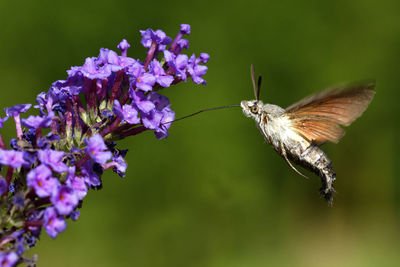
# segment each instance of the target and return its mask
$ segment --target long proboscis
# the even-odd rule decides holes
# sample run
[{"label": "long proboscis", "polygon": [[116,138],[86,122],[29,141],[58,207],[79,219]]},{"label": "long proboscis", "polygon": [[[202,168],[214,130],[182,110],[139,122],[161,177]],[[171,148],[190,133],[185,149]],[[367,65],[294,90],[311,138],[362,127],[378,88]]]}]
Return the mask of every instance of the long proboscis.
[{"label": "long proboscis", "polygon": [[240,107],[240,105],[227,105],[225,106],[215,107],[213,108],[203,109],[194,113],[184,116],[174,120],[168,122],[162,123],[163,125],[168,124],[170,123],[179,121],[190,117],[194,116],[203,112],[215,110],[228,108],[235,107]]}]

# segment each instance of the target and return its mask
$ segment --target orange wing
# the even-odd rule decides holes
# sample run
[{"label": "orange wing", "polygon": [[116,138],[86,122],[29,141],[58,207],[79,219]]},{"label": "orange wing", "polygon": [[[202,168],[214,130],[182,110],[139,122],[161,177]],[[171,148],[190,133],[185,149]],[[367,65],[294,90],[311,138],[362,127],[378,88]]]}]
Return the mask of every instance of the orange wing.
[{"label": "orange wing", "polygon": [[363,113],[372,99],[375,93],[372,89],[375,85],[375,82],[368,82],[358,83],[329,89],[306,98],[288,107],[285,114],[292,122],[292,126],[295,131],[310,141],[314,141],[317,144],[322,144],[327,141],[331,141],[337,143],[344,134],[344,130],[339,125],[348,126]]}]

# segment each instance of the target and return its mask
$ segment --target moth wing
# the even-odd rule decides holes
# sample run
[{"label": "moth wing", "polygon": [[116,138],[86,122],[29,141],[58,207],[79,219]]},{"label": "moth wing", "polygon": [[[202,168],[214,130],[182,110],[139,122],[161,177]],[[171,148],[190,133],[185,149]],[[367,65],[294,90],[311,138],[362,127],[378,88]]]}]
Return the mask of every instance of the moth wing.
[{"label": "moth wing", "polygon": [[344,130],[339,125],[348,126],[364,112],[376,92],[370,89],[375,87],[375,82],[371,81],[364,82],[355,83],[328,89],[308,97],[286,108],[285,116],[289,118],[291,122],[291,127],[298,133],[310,141],[320,144],[330,141],[337,143],[344,134]]}]

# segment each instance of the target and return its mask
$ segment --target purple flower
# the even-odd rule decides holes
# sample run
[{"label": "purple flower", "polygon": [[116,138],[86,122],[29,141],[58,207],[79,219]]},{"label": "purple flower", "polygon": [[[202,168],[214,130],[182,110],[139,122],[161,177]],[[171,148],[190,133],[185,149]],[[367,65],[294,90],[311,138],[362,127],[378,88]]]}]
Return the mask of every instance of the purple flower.
[{"label": "purple flower", "polygon": [[115,172],[122,177],[124,177],[127,168],[127,164],[125,160],[122,156],[119,156],[113,159],[114,167],[113,169],[114,171]]},{"label": "purple flower", "polygon": [[33,247],[37,244],[36,243],[37,238],[35,236],[27,235],[26,240],[26,242],[29,248]]},{"label": "purple flower", "polygon": [[155,108],[148,113],[145,113],[141,115],[143,125],[147,128],[150,129],[154,130],[158,129],[160,125],[162,120],[165,115],[163,111],[164,108],[169,107],[169,102],[168,98],[157,93],[153,92],[148,95],[148,100],[152,102],[155,106]]},{"label": "purple flower", "polygon": [[117,48],[121,51],[121,56],[125,56],[126,58],[127,54],[127,49],[130,48],[130,44],[128,43],[126,39],[124,39],[118,44]]},{"label": "purple flower", "polygon": [[169,75],[166,75],[166,74],[159,61],[155,60],[153,60],[150,64],[149,68],[150,72],[154,75],[155,78],[157,83],[163,87],[169,87],[173,81],[174,80],[173,76]]},{"label": "purple flower", "polygon": [[155,108],[155,106],[153,102],[147,99],[145,95],[140,91],[136,91],[132,89],[130,89],[129,94],[133,101],[132,101],[140,111],[144,113],[148,113]]},{"label": "purple flower", "polygon": [[181,33],[189,35],[191,32],[191,28],[189,24],[181,24],[180,27],[180,31]]},{"label": "purple flower", "polygon": [[140,123],[140,120],[138,116],[138,112],[136,108],[135,108],[131,105],[127,104],[125,105],[121,108],[120,104],[118,100],[114,100],[114,104],[113,111],[116,115],[122,119],[122,122],[126,121],[127,122],[130,124],[136,124]]},{"label": "purple flower", "polygon": [[25,200],[23,196],[21,195],[15,195],[13,198],[13,203],[18,207],[22,208],[24,205]]},{"label": "purple flower", "polygon": [[7,116],[6,117],[2,119],[1,117],[0,120],[0,128],[3,128],[3,125],[5,121],[8,121],[6,120],[10,117]]},{"label": "purple flower", "polygon": [[147,129],[151,129],[153,130],[157,128],[160,125],[163,114],[155,110],[152,110],[150,113],[146,114],[142,114],[142,120],[143,126],[147,128]]},{"label": "purple flower", "polygon": [[152,42],[154,42],[158,44],[158,49],[159,51],[163,51],[165,49],[166,45],[170,44],[173,40],[165,34],[162,30],[158,30],[154,31],[152,29],[148,29],[146,30],[141,30],[140,32],[142,36],[142,38],[141,42],[144,47],[148,48],[151,46]]},{"label": "purple flower", "polygon": [[10,108],[5,108],[4,110],[7,116],[12,116],[14,119],[16,128],[17,136],[17,137],[20,141],[23,137],[23,134],[20,117],[20,113],[23,113],[27,111],[31,106],[31,104],[24,104],[20,105],[16,105]]},{"label": "purple flower", "polygon": [[130,105],[127,104],[122,107],[122,112],[124,115],[124,121],[126,121],[131,124],[137,124],[141,121],[140,120],[138,116],[138,111],[131,105]]},{"label": "purple flower", "polygon": [[119,64],[124,70],[129,68],[129,67],[137,62],[137,61],[132,58],[128,57],[120,56],[119,59]]},{"label": "purple flower", "polygon": [[17,262],[19,257],[18,257],[17,253],[16,253],[12,251],[7,253],[0,252],[0,266],[3,267],[10,267],[15,266],[15,265]]},{"label": "purple flower", "polygon": [[124,158],[124,156],[120,155],[114,155],[112,162],[103,165],[101,166],[105,169],[112,167],[114,172],[116,172],[120,177],[124,177],[127,168],[127,164]]},{"label": "purple flower", "polygon": [[129,74],[133,76],[132,77],[130,82],[132,87],[137,88],[143,91],[148,92],[146,91],[151,91],[156,81],[156,78],[151,74],[146,72],[143,66],[143,65],[138,62],[136,62],[136,63],[129,67]]},{"label": "purple flower", "polygon": [[4,150],[0,149],[0,165],[8,165],[13,167],[14,168],[18,168],[20,167],[26,163],[23,157],[23,152],[19,151],[11,150]]},{"label": "purple flower", "polygon": [[14,193],[15,189],[14,185],[12,184],[14,183],[10,183],[9,187],[8,188],[9,192]]},{"label": "purple flower", "polygon": [[46,150],[39,150],[38,153],[38,157],[41,163],[46,165],[50,167],[56,172],[62,173],[63,172],[68,171],[68,167],[64,162],[63,164],[62,160],[65,154],[63,151],[59,151],[48,149],[44,149]]},{"label": "purple flower", "polygon": [[64,218],[63,217],[58,215],[56,209],[53,207],[49,207],[45,209],[44,218],[44,226],[48,235],[54,239],[57,235],[65,230],[67,225]]},{"label": "purple flower", "polygon": [[168,137],[168,130],[171,124],[170,122],[172,122],[175,118],[175,113],[168,107],[167,107],[162,110],[163,115],[159,126],[159,127],[156,128],[155,133],[157,139],[160,139]]},{"label": "purple flower", "polygon": [[100,134],[96,134],[89,138],[90,139],[85,139],[85,142],[87,146],[85,149],[86,153],[96,162],[100,164],[104,164],[107,161],[112,157],[112,153],[109,151],[105,151],[108,149],[104,142],[103,138]]},{"label": "purple flower", "polygon": [[16,252],[18,256],[22,256],[23,252],[24,254],[25,248],[25,239],[23,235],[22,237],[23,230],[19,231],[20,233],[20,234],[16,239],[15,245],[16,249]]},{"label": "purple flower", "polygon": [[206,85],[206,81],[202,78],[200,77],[207,73],[208,67],[203,65],[199,65],[198,63],[203,61],[207,62],[209,58],[208,54],[203,53],[201,57],[197,59],[196,58],[194,54],[190,58],[188,63],[187,70],[191,77],[193,81],[197,84],[201,84]]},{"label": "purple flower", "polygon": [[137,61],[133,59],[125,56],[120,56],[114,51],[108,49],[102,48],[98,57],[96,60],[96,63],[99,68],[103,68],[107,70],[107,71],[116,72],[132,65]]},{"label": "purple flower", "polygon": [[186,35],[190,34],[191,29],[189,24],[181,24],[180,26],[180,30],[178,34],[172,43],[169,50],[171,52],[175,55],[178,55],[181,51],[184,48],[188,49],[189,45],[189,44],[188,40],[186,40],[182,39],[183,35],[188,34]]},{"label": "purple flower", "polygon": [[42,164],[37,167],[29,172],[27,175],[27,185],[35,190],[36,195],[40,197],[47,197],[53,194],[54,189],[55,190],[59,183],[58,179],[51,177],[52,173],[50,169],[46,166]]},{"label": "purple flower", "polygon": [[60,136],[51,132],[49,132],[46,137],[40,138],[37,142],[37,147],[43,149],[48,149],[51,145],[53,142],[58,141],[60,140]]},{"label": "purple flower", "polygon": [[180,53],[183,49],[189,49],[189,41],[186,39],[179,39],[181,40],[177,41],[176,47],[174,53],[176,55]]},{"label": "purple flower", "polygon": [[99,55],[95,61],[97,65],[101,66],[104,65],[108,64],[113,65],[119,65],[119,55],[114,51],[109,49],[103,48],[101,48],[100,51]]},{"label": "purple flower", "polygon": [[69,173],[66,183],[69,187],[73,188],[78,198],[78,200],[82,200],[86,195],[88,190],[83,177],[81,177],[75,176],[75,166],[69,168]]},{"label": "purple flower", "polygon": [[198,57],[196,60],[196,64],[201,63],[199,62],[206,64],[208,61],[210,57],[209,54],[205,53],[200,53],[199,59]]},{"label": "purple flower", "polygon": [[112,109],[114,114],[122,120],[124,119],[124,115],[119,101],[118,100],[114,100],[114,104]]},{"label": "purple flower", "polygon": [[[56,106],[59,105],[59,102],[64,103],[66,102],[66,100],[78,95],[84,91],[84,77],[80,71],[81,67],[71,67],[76,69],[76,73],[74,75],[70,75],[67,80],[59,80],[54,82],[49,90],[47,94],[49,100],[46,104],[46,110],[59,109],[61,112],[62,108]],[[69,72],[71,71],[66,71]]]},{"label": "purple flower", "polygon": [[81,171],[82,175],[85,182],[88,186],[96,187],[101,186],[101,182],[100,178],[94,171],[94,166],[93,161],[88,161],[82,166]]},{"label": "purple flower", "polygon": [[186,82],[187,77],[186,73],[186,69],[188,64],[188,56],[183,54],[181,54],[177,55],[177,56],[169,51],[165,50],[164,52],[164,56],[168,66],[172,68],[175,72],[175,75],[179,77],[184,81]]},{"label": "purple flower", "polygon": [[[19,115],[28,110],[32,104],[18,105],[5,109],[6,117],[0,119],[0,129],[8,118],[12,116],[16,127],[16,138],[8,142],[10,151],[6,149],[6,144],[0,134],[0,198],[5,206],[4,210],[15,210],[4,218],[12,224],[2,226],[7,238],[2,238],[4,245],[0,253],[0,266],[12,266],[23,263],[34,264],[34,260],[26,259],[23,254],[28,247],[34,246],[40,235],[42,228],[53,238],[66,229],[66,219],[78,220],[81,204],[90,188],[98,189],[102,187],[101,175],[105,169],[111,169],[123,178],[128,167],[125,158],[126,151],[117,147],[115,143],[104,137],[123,138],[138,134],[148,129],[153,130],[157,139],[168,137],[168,129],[175,117],[168,98],[156,92],[191,77],[195,83],[205,83],[202,77],[207,71],[208,54],[202,53],[198,58],[181,54],[182,49],[189,49],[189,41],[182,38],[191,32],[190,24],[181,24],[179,32],[173,42],[163,31],[149,29],[141,32],[142,38],[141,42],[148,50],[142,62],[126,56],[129,44],[124,38],[117,46],[120,51],[101,48],[98,56],[86,58],[83,65],[69,68],[67,79],[55,81],[46,93],[41,93],[36,97],[35,114],[28,114],[22,120]],[[7,179],[1,176],[7,174]]]},{"label": "purple flower", "polygon": [[78,71],[82,73],[84,77],[85,77],[92,80],[95,79],[103,79],[108,78],[111,74],[111,69],[106,67],[107,66],[101,66],[97,64],[98,59],[93,57],[88,57],[90,58],[86,58],[84,65],[81,67],[77,67],[73,68],[69,74],[70,75],[77,72]]},{"label": "purple flower", "polygon": [[148,98],[156,107],[147,114],[142,114],[142,121],[144,126],[149,129],[155,130],[155,134],[158,139],[164,138],[168,136],[168,132],[167,131],[170,126],[169,122],[173,121],[175,117],[175,113],[169,108],[169,99],[166,97],[154,92],[148,94]]},{"label": "purple flower", "polygon": [[20,231],[13,232],[11,235],[14,239],[20,238],[24,233],[24,230],[18,230]]},{"label": "purple flower", "polygon": [[68,186],[64,185],[57,188],[57,190],[53,191],[53,193],[51,197],[51,201],[54,206],[59,214],[62,215],[67,215],[71,213],[78,203],[79,201],[78,197],[74,189]]},{"label": "purple flower", "polygon": [[54,112],[50,112],[47,116],[43,117],[44,116],[34,116],[32,115],[30,116],[26,119],[21,119],[22,124],[27,127],[30,128],[35,129],[42,128],[46,128],[50,126],[53,118],[54,116]]},{"label": "purple flower", "polygon": [[149,94],[148,95],[149,100],[153,102],[155,104],[155,108],[159,111],[163,111],[161,110],[170,105],[169,99],[166,97],[158,93],[154,92],[153,92]]},{"label": "purple flower", "polygon": [[[32,221],[37,221],[42,219],[43,218],[44,210],[39,211],[35,210],[32,210],[32,214],[29,217],[27,221],[29,222]],[[36,238],[39,238],[41,231],[42,228],[38,226],[32,225],[31,225],[27,227],[27,231],[29,231],[32,236]]]},{"label": "purple flower", "polygon": [[1,178],[0,179],[0,195],[1,195],[5,192],[7,191],[7,183],[5,179]]},{"label": "purple flower", "polygon": [[13,117],[17,116],[22,113],[25,113],[31,106],[31,104],[19,104],[21,105],[16,105],[12,107],[9,108],[5,108],[4,110],[7,116],[11,116]]},{"label": "purple flower", "polygon": [[46,105],[48,101],[46,97],[46,93],[44,92],[42,92],[38,94],[36,98],[36,102],[39,104],[34,106],[35,108],[39,108],[41,114],[43,114],[46,109]]},{"label": "purple flower", "polygon": [[76,221],[80,216],[80,211],[78,210],[74,211],[72,211],[70,215],[71,219],[74,221]]}]

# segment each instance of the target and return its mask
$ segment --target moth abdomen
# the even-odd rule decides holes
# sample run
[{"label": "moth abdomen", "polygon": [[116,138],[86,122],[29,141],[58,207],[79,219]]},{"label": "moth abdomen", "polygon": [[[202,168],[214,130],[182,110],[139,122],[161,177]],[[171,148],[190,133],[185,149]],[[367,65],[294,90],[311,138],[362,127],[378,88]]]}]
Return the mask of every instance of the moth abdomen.
[{"label": "moth abdomen", "polygon": [[289,159],[308,170],[314,173],[319,176],[321,180],[322,186],[320,189],[321,194],[331,205],[333,201],[333,196],[335,191],[333,187],[333,183],[336,178],[335,172],[332,166],[332,161],[328,157],[324,151],[317,145],[315,143],[311,143],[306,149],[302,149],[302,146],[298,145],[290,150],[288,152]]}]

